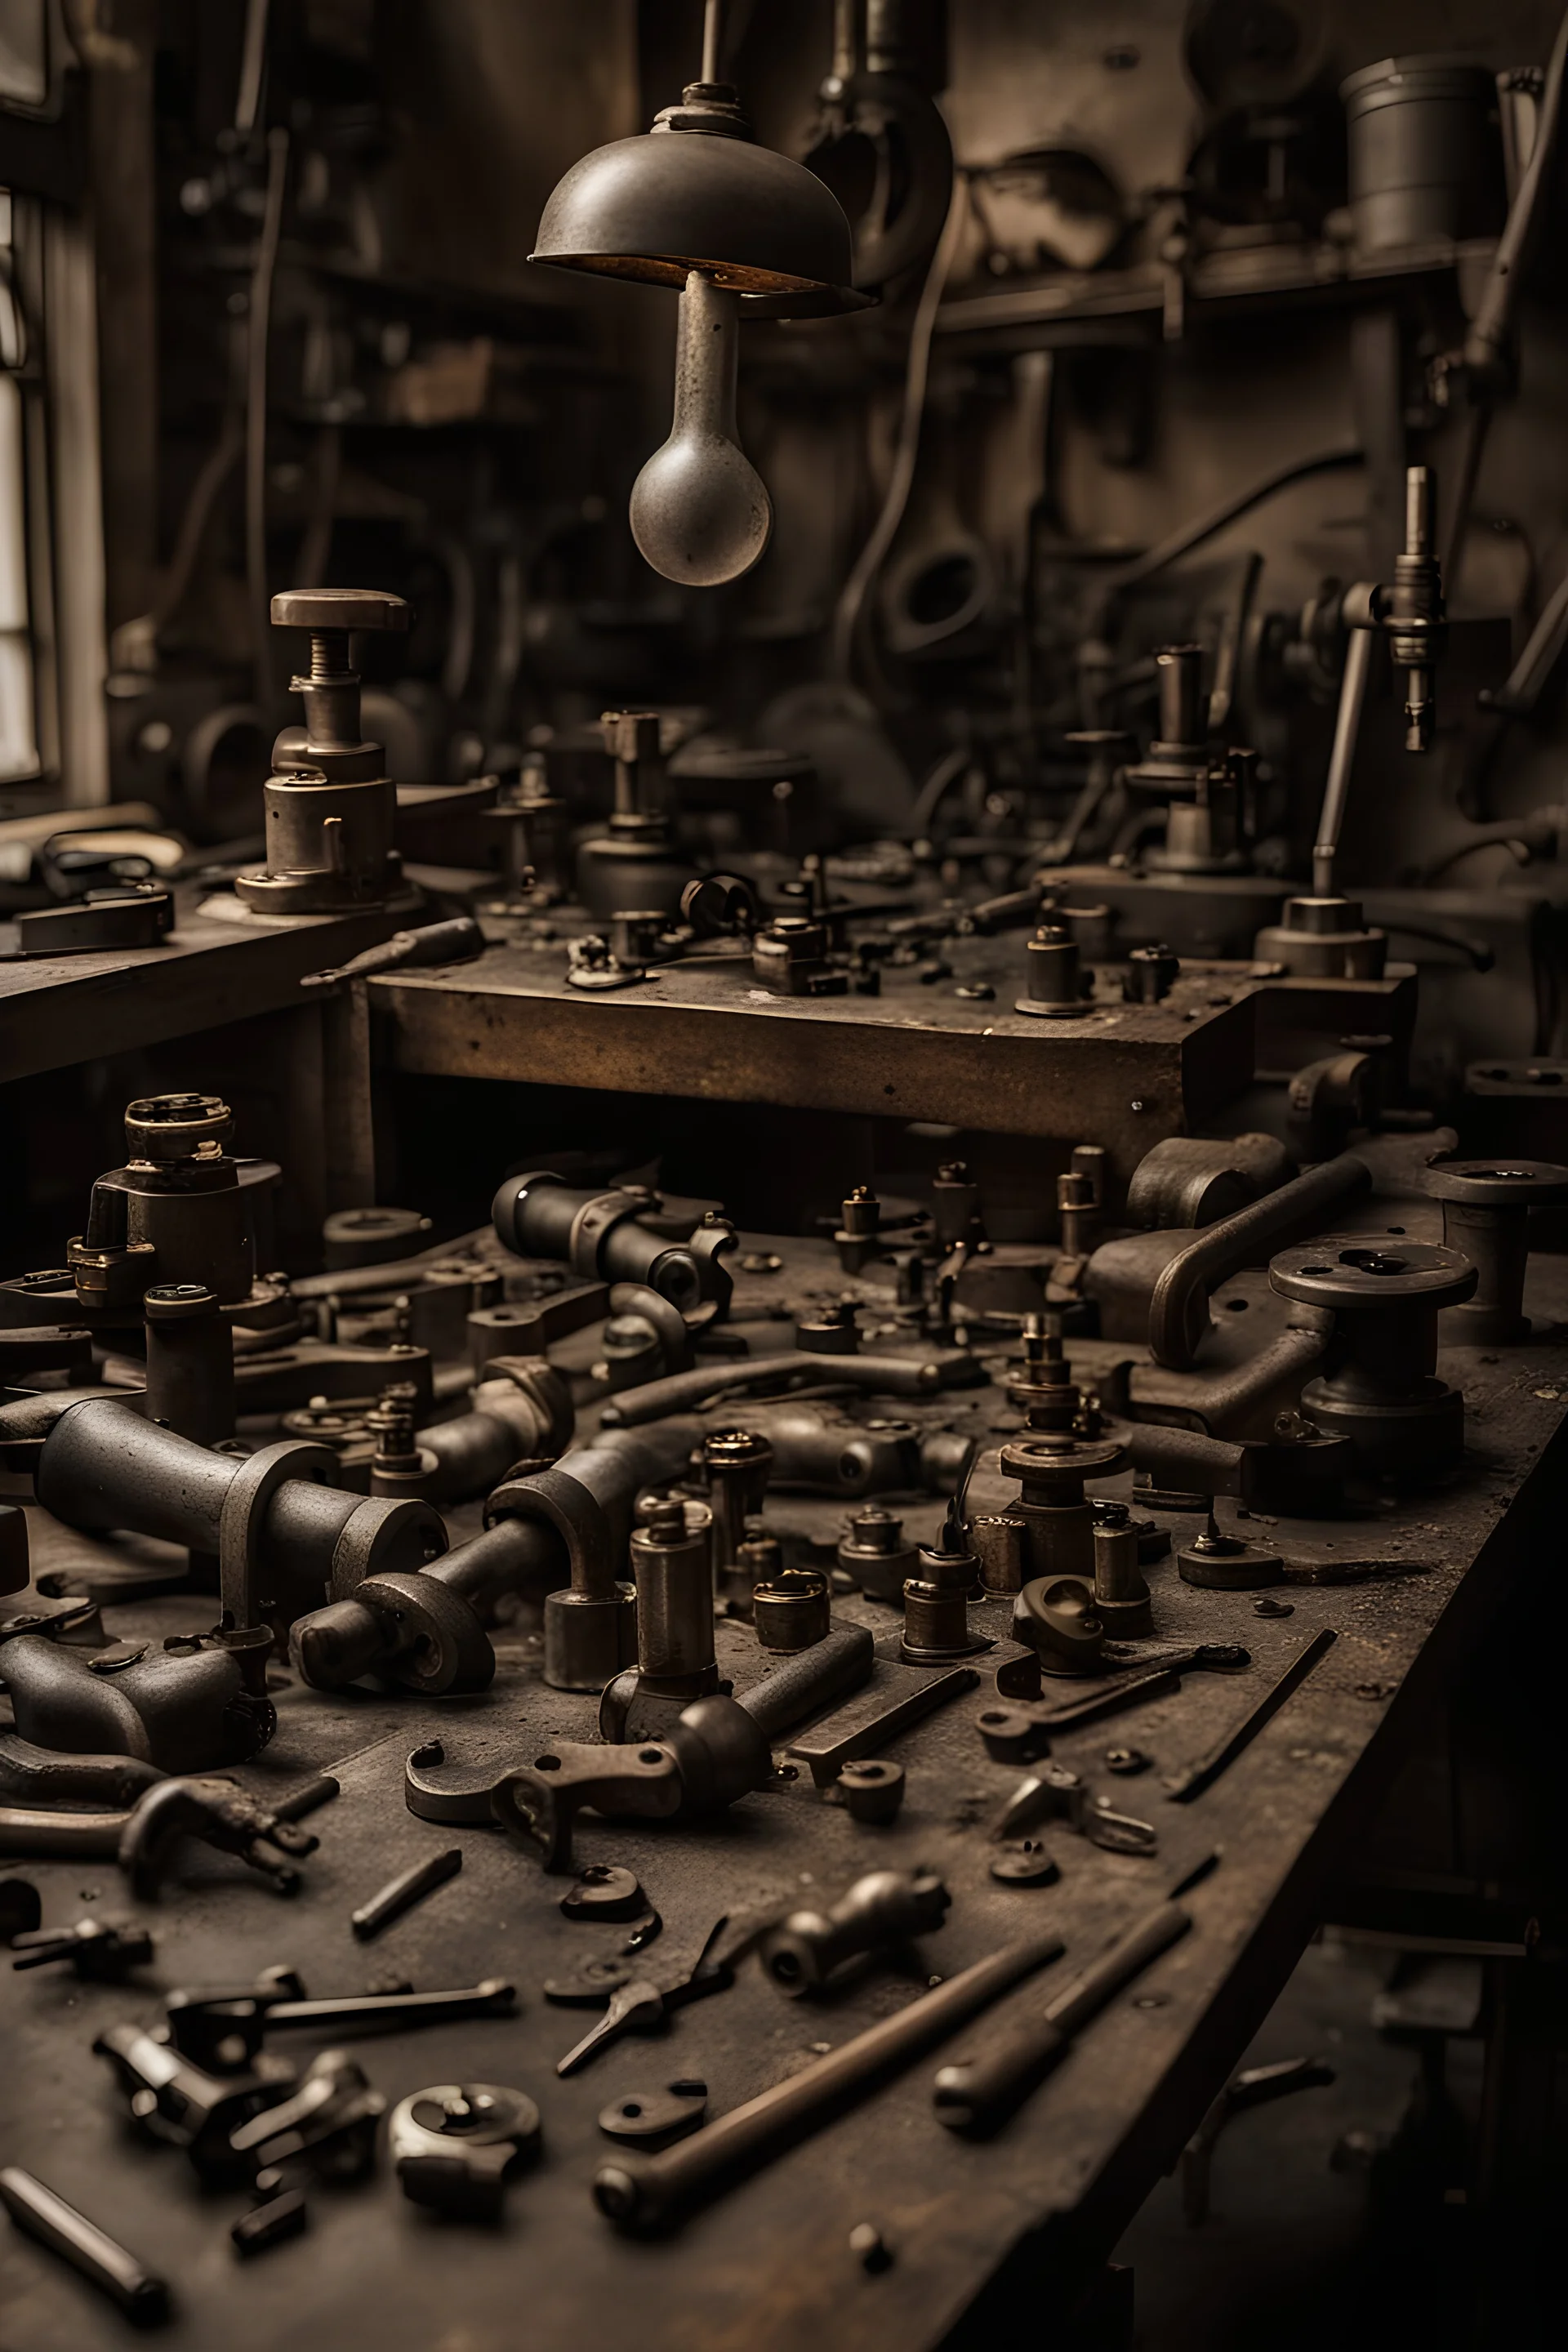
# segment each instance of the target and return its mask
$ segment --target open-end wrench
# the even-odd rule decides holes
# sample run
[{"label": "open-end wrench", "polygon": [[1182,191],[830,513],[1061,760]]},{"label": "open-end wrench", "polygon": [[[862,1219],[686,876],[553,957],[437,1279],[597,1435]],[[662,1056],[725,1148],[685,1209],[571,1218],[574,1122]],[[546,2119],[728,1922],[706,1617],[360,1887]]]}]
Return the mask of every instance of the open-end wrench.
[{"label": "open-end wrench", "polygon": [[732,1966],[710,1956],[729,1924],[727,1915],[716,1922],[690,1969],[679,1979],[661,1984],[651,1978],[637,1978],[610,1991],[605,2013],[595,2025],[556,2064],[558,2076],[573,2074],[625,2033],[658,2032],[672,2011],[694,2000],[728,1989],[735,1981]]}]

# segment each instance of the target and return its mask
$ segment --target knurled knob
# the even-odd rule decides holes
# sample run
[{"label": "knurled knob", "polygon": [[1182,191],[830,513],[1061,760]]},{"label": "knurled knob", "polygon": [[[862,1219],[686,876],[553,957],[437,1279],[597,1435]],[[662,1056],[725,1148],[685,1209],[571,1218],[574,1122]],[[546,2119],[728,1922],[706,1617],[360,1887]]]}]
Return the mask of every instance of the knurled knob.
[{"label": "knurled knob", "polygon": [[303,628],[313,632],[406,631],[412,623],[412,608],[402,597],[374,589],[300,589],[278,593],[271,599],[270,614],[273,626]]}]

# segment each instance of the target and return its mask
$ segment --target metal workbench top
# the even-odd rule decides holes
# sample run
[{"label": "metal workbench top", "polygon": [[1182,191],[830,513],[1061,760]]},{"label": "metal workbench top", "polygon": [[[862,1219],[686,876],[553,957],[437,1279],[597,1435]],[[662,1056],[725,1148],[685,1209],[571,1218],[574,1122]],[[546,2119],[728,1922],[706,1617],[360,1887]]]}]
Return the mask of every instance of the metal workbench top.
[{"label": "metal workbench top", "polygon": [[[1021,1774],[987,1759],[974,1727],[986,1681],[892,1743],[909,1793],[891,1828],[858,1826],[799,1775],[701,1824],[579,1822],[575,1859],[629,1864],[665,1918],[655,1969],[689,1962],[719,1916],[828,1896],[879,1864],[932,1865],[952,1890],[952,1911],[908,1971],[875,1968],[826,2000],[787,2000],[749,1958],[731,1990],[679,2013],[665,2036],[626,2039],[571,2081],[552,2071],[586,2021],[543,2001],[543,1979],[616,1948],[616,1931],[565,1922],[556,1880],[498,1830],[442,1830],[405,1809],[403,1759],[437,1729],[454,1759],[468,1740],[514,1731],[521,1758],[551,1738],[592,1737],[594,1703],[542,1685],[536,1637],[519,1626],[497,1637],[501,1668],[489,1694],[452,1703],[280,1687],[277,1738],[243,1779],[275,1788],[330,1766],[342,1793],[310,1822],[321,1839],[297,1898],[283,1902],[240,1866],[198,1848],[145,1918],[159,1938],[154,1962],[122,1987],[83,1984],[58,1969],[5,1978],[5,2158],[28,2165],[172,2281],[177,2311],[163,2339],[190,2352],[258,2352],[295,2339],[390,2352],[510,2352],[518,2343],[767,2352],[916,2352],[942,2342],[993,2294],[1026,2289],[1036,2313],[1065,2310],[1199,2119],[1283,1984],[1429,1699],[1458,1672],[1498,1601],[1556,1559],[1542,1535],[1562,1524],[1565,1333],[1551,1321],[1526,1348],[1445,1354],[1442,1370],[1468,1391],[1467,1462],[1455,1487],[1323,1524],[1288,1522],[1268,1532],[1293,1563],[1382,1562],[1369,1580],[1291,1585],[1289,1615],[1258,1616],[1251,1595],[1190,1589],[1167,1560],[1149,1572],[1160,1637],[1243,1642],[1255,1662],[1242,1675],[1191,1675],[1177,1694],[1057,1742],[1057,1757],[1161,1833],[1157,1858],[1117,1856],[1047,1826],[1062,1877],[1046,1890],[990,1880],[984,1823]],[[405,2201],[384,2166],[366,2185],[311,2190],[308,2235],[239,2269],[226,2235],[246,2193],[203,2189],[184,2154],[137,2137],[90,2040],[112,2021],[156,2021],[162,1990],[246,1979],[271,1961],[296,1965],[312,1994],[357,1990],[387,1975],[434,1989],[504,1974],[518,1988],[517,2015],[360,2041],[355,2054],[391,2102],[427,2084],[474,2079],[521,2087],[543,2111],[542,2160],[510,2187],[497,2227],[443,2222]],[[617,2236],[590,2200],[605,2103],[696,2074],[720,2114],[1029,1926],[1059,1925],[1068,1956],[1011,2001],[1039,2000],[1211,1848],[1221,1864],[1187,1899],[1195,1926],[1088,2029],[1054,2075],[993,2140],[970,2145],[936,2125],[930,2098],[936,2053],[658,2241]],[[7,2339],[34,2352],[104,2352],[126,2339],[121,2318],[58,2263],[7,2229],[0,2240],[11,2294]],[[1322,1626],[1340,1638],[1275,1720],[1197,1802],[1171,1802],[1159,1776],[1208,1747]],[[368,1948],[354,1942],[348,1914],[391,1874],[453,1842],[463,1846],[463,1872]],[[51,1922],[132,1908],[112,1864],[23,1864]],[[158,1548],[69,1536],[35,1513],[37,1563],[124,1570]],[[994,1389],[906,1410],[956,1422],[994,1448],[1011,1416]],[[212,1604],[188,1598],[110,1608],[117,1633],[195,1628]],[[1529,1300],[1538,1318],[1568,1315],[1568,1262],[1534,1260]],[[784,1528],[837,1524],[843,1507],[779,1496],[768,1508]],[[1156,1766],[1137,1780],[1110,1780],[1102,1753],[1119,1739],[1148,1748]],[[760,1662],[748,1632],[721,1628],[722,1667],[742,1684]],[[864,2221],[879,2230],[894,2258],[879,2274],[860,2266],[848,2236]],[[838,1608],[889,1632],[894,1613],[853,1597]],[[907,1512],[917,1534],[933,1530],[939,1505]],[[1005,1603],[973,1612],[1001,1635]],[[319,2044],[289,2036],[301,2064]]]}]

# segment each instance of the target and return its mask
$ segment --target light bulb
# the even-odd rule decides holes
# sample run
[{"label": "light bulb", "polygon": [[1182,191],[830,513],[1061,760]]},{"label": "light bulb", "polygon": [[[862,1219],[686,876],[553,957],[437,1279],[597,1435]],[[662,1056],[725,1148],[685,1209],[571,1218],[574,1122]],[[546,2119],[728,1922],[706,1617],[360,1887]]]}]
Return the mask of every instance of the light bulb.
[{"label": "light bulb", "polygon": [[761,559],[771,535],[772,509],[766,488],[736,441],[735,407],[740,298],[694,269],[679,299],[674,407],[671,435],[646,463],[633,487],[629,512],[635,542],[652,568],[667,578],[686,585],[713,586],[743,575]]}]

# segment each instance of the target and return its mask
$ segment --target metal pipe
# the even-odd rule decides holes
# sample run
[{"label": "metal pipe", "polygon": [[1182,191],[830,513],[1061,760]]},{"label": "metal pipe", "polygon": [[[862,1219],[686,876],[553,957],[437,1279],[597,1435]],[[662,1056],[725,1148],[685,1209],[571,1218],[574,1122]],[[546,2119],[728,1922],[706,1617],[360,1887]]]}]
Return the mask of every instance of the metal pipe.
[{"label": "metal pipe", "polygon": [[1371,668],[1374,633],[1371,627],[1352,628],[1336,716],[1333,743],[1313,855],[1313,894],[1326,898],[1335,895],[1334,870],[1339,837],[1342,830]]},{"label": "metal pipe", "polygon": [[1210,1288],[1246,1267],[1266,1264],[1277,1250],[1323,1228],[1335,1211],[1370,1192],[1373,1178],[1363,1160],[1345,1153],[1306,1171],[1290,1182],[1211,1227],[1168,1262],[1157,1279],[1150,1302],[1149,1349],[1155,1362],[1168,1370],[1191,1370],[1208,1324],[1207,1306]]},{"label": "metal pipe", "polygon": [[928,1360],[819,1354],[797,1349],[784,1354],[706,1366],[626,1391],[605,1406],[600,1419],[607,1428],[629,1427],[700,1407],[706,1402],[763,1380],[781,1381],[793,1372],[815,1381],[893,1395],[914,1396],[932,1394],[943,1385],[942,1364]]}]

